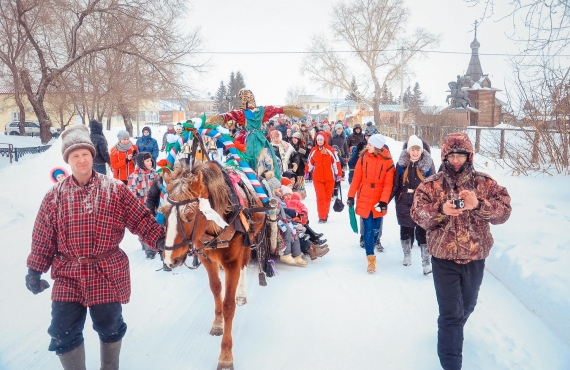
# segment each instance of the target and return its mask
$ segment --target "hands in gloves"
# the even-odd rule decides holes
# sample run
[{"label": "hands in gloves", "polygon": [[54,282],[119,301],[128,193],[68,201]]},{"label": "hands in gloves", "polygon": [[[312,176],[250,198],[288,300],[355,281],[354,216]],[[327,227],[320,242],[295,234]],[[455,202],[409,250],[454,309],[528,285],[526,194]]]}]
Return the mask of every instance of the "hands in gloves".
[{"label": "hands in gloves", "polygon": [[28,273],[25,278],[26,284],[27,289],[31,291],[34,295],[42,292],[49,287],[50,287],[49,283],[45,280],[41,280],[41,272],[36,271],[28,268]]}]

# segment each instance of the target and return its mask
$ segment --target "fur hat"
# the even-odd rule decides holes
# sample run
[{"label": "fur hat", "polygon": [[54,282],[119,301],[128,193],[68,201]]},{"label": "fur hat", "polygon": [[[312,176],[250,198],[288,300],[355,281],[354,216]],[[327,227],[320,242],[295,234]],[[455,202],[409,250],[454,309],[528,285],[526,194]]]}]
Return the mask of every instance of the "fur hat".
[{"label": "fur hat", "polygon": [[292,136],[293,138],[302,139],[302,136],[300,132],[294,132]]},{"label": "fur hat", "polygon": [[67,128],[61,135],[62,139],[62,153],[65,163],[68,163],[68,158],[71,152],[78,149],[86,149],[90,151],[93,157],[97,156],[96,155],[96,150],[90,139],[89,131],[85,125],[79,124]]},{"label": "fur hat", "polygon": [[468,161],[471,162],[473,161],[473,146],[467,134],[463,133],[450,133],[444,138],[441,148],[441,157],[442,161],[445,161],[446,156],[451,153],[468,154]]},{"label": "fur hat", "polygon": [[344,129],[343,125],[341,123],[337,123],[335,126],[335,130],[340,129]]},{"label": "fur hat", "polygon": [[174,128],[174,123],[171,122],[167,124],[167,128]]},{"label": "fur hat", "polygon": [[386,139],[383,135],[379,134],[374,134],[368,139],[368,143],[369,143],[375,147],[375,148],[382,149],[385,144],[386,140]]},{"label": "fur hat", "polygon": [[413,146],[418,146],[423,152],[423,143],[421,139],[417,136],[415,135],[411,135],[407,143],[407,149],[408,153]]},{"label": "fur hat", "polygon": [[[150,152],[140,152],[135,158],[135,162],[139,168],[144,169],[144,161],[150,158],[151,160],[152,158],[152,156]],[[154,158],[153,160],[153,168],[154,166]]]},{"label": "fur hat", "polygon": [[120,130],[117,135],[118,139],[118,140],[129,139],[130,137],[129,133],[125,130]]},{"label": "fur hat", "polygon": [[287,194],[291,195],[292,194],[292,190],[288,186],[282,185],[281,187],[281,191],[282,195],[287,195]]},{"label": "fur hat", "polygon": [[372,136],[376,134],[379,134],[379,131],[377,127],[370,122],[368,122],[365,130],[364,133],[365,136]]}]

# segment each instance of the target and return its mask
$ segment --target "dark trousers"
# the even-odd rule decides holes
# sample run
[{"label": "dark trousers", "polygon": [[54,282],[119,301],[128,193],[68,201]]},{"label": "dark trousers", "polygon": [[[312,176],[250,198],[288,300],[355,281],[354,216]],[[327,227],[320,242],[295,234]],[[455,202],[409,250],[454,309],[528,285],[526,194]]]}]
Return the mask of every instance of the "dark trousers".
[{"label": "dark trousers", "polygon": [[402,240],[413,239],[415,233],[415,237],[417,241],[418,245],[425,244],[427,244],[426,239],[426,231],[422,228],[418,226],[414,227],[409,227],[401,226],[400,229],[400,239]]},{"label": "dark trousers", "polygon": [[465,264],[458,264],[453,261],[432,257],[433,277],[439,309],[438,326],[438,341],[437,350],[442,368],[446,370],[460,370],[462,365],[463,332],[465,323],[476,306],[479,289],[483,279],[485,260],[478,260]]},{"label": "dark trousers", "polygon": [[[52,338],[49,347],[50,352],[54,350],[57,355],[61,355],[71,351],[80,346],[84,342],[83,331],[86,318],[87,308],[77,302],[66,302],[52,301],[52,320],[48,332]],[[126,332],[127,326],[122,317],[122,307],[120,303],[106,303],[92,306],[89,308],[94,330],[98,333],[102,343],[113,343],[122,339]]]},{"label": "dark trousers", "polygon": [[93,164],[93,167],[92,167],[94,171],[101,174],[106,175],[106,166],[105,164],[99,165]]}]

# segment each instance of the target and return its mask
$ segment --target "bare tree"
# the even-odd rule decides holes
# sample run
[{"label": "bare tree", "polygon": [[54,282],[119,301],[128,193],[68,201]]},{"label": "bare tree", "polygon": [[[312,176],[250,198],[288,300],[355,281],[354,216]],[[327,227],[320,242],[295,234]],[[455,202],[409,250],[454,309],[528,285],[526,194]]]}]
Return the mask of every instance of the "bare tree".
[{"label": "bare tree", "polygon": [[304,86],[293,86],[295,87],[290,87],[287,91],[286,101],[287,105],[300,106],[302,105],[301,96],[306,95],[306,90]]},{"label": "bare tree", "polygon": [[[552,55],[562,53],[570,44],[570,3],[566,0],[513,0],[509,1],[507,14],[496,14],[496,0],[463,0],[467,3],[472,4],[483,4],[484,8],[481,18],[482,20],[496,16],[502,19],[511,17],[514,27],[513,32],[510,36],[513,40],[517,41],[524,45],[523,53],[532,52],[545,52]],[[520,34],[514,33],[522,27],[526,31]]]},{"label": "bare tree", "polygon": [[199,70],[202,65],[190,63],[188,57],[202,44],[197,30],[184,35],[177,31],[176,20],[185,8],[184,0],[137,0],[126,2],[114,0],[93,0],[86,2],[78,0],[15,0],[18,20],[34,51],[34,66],[21,70],[20,75],[26,94],[40,122],[42,143],[46,143],[50,139],[49,120],[44,104],[45,96],[49,86],[60,78],[65,78],[73,66],[86,57],[98,54],[107,50],[114,50],[140,60],[140,64],[148,64],[156,73],[154,77],[160,82],[167,82],[174,88],[185,88],[175,70],[185,67]]},{"label": "bare tree", "polygon": [[25,135],[25,127],[26,113],[24,104],[22,100],[22,85],[20,80],[19,71],[24,64],[24,58],[29,49],[26,36],[22,28],[18,22],[16,8],[14,2],[10,0],[0,0],[0,38],[3,44],[0,48],[0,62],[3,63],[10,72],[8,76],[3,76],[5,86],[11,86],[13,90],[15,102],[19,109],[20,115],[19,131],[21,135]]},{"label": "bare tree", "polygon": [[[309,54],[304,60],[300,71],[308,74],[314,82],[330,89],[341,89],[353,94],[361,101],[370,105],[374,112],[374,122],[380,125],[380,114],[379,107],[383,88],[397,80],[412,58],[421,53],[424,49],[437,45],[440,37],[418,28],[412,35],[406,35],[405,28],[409,15],[408,9],[404,7],[402,0],[355,0],[349,3],[338,2],[333,8],[332,20],[330,27],[335,45],[348,47],[352,51],[346,59],[339,53],[332,50],[331,45],[324,35],[313,36]],[[351,83],[353,75],[360,81],[369,81],[368,85],[362,86],[362,92],[355,91]]]}]

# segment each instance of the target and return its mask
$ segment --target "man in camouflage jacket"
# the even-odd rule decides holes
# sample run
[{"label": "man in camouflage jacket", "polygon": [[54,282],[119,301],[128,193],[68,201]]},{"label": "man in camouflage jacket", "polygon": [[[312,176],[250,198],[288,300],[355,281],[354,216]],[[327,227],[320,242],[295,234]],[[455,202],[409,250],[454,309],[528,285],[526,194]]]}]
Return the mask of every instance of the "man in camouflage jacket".
[{"label": "man in camouflage jacket", "polygon": [[[442,368],[449,370],[462,369],[463,328],[470,314],[474,311],[480,286],[483,278],[485,258],[489,255],[493,240],[490,230],[490,224],[501,224],[507,221],[511,213],[510,198],[508,192],[487,174],[476,172],[473,168],[473,147],[467,135],[463,133],[452,133],[446,137],[441,147],[442,171],[424,180],[416,190],[411,211],[412,220],[427,231],[427,241],[432,260],[433,275],[439,309],[438,328],[438,354]],[[463,199],[464,207],[458,210],[452,201],[456,199]]]}]

